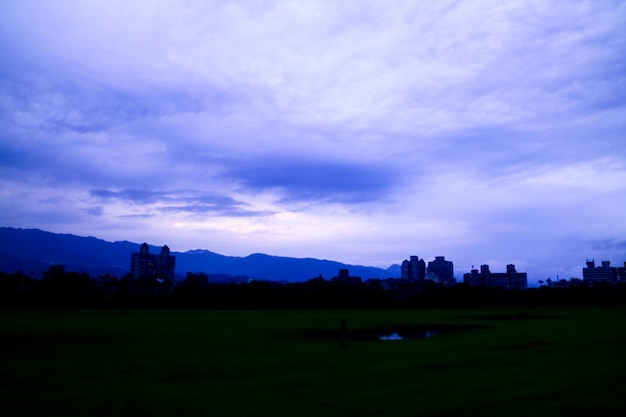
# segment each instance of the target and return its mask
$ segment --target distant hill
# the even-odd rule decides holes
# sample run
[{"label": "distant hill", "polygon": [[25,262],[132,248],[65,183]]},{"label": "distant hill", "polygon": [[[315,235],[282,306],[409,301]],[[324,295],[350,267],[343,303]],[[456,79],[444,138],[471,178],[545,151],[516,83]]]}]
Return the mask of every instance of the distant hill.
[{"label": "distant hill", "polygon": [[[139,250],[140,243],[123,242],[109,242],[93,237],[83,237],[67,234],[58,234],[35,229],[20,229],[0,226],[0,270],[9,273],[20,271],[38,277],[52,264],[63,264],[68,271],[86,272],[93,276],[109,273],[119,277],[128,273],[130,268],[130,254]],[[339,269],[348,268],[352,276],[360,276],[364,279],[396,277],[400,276],[400,265],[393,265],[387,269],[354,265],[347,265],[339,262],[309,258],[294,258],[255,254],[244,257],[235,257],[222,255],[206,250],[193,250],[185,252],[171,252],[176,258],[176,275],[183,278],[187,272],[204,272],[215,280],[240,281],[243,276],[264,280],[303,281],[321,275],[327,279],[336,275]],[[150,251],[156,253],[160,252],[160,247],[150,246]]]}]

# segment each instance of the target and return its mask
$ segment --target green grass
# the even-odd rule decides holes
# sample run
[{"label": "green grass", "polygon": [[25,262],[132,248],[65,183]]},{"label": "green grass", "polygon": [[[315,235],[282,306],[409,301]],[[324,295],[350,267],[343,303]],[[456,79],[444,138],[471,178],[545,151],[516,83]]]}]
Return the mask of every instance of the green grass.
[{"label": "green grass", "polygon": [[[466,416],[623,415],[626,408],[626,339],[625,308],[529,310],[530,317],[517,310],[281,311],[169,311],[25,310],[0,310],[0,415],[7,416]],[[433,338],[398,342],[350,342],[342,348],[338,339],[315,339],[301,336],[319,330],[339,330],[341,319],[346,319],[350,329],[406,324],[479,324],[489,328],[437,335]]]}]

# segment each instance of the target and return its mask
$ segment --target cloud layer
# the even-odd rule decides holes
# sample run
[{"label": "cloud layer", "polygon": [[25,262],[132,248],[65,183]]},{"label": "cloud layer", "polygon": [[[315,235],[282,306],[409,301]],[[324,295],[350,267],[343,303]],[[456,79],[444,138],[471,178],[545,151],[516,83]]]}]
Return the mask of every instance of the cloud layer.
[{"label": "cloud layer", "polygon": [[462,271],[489,262],[494,270],[512,261],[536,280],[550,275],[579,276],[586,257],[625,262],[626,144],[626,5],[620,1],[491,1],[441,2],[213,1],[23,1],[5,4],[0,19],[0,207],[5,225],[166,244],[179,250],[201,247],[233,255],[264,252],[280,255],[330,258],[345,262],[387,266],[413,254],[428,258],[444,254]]}]

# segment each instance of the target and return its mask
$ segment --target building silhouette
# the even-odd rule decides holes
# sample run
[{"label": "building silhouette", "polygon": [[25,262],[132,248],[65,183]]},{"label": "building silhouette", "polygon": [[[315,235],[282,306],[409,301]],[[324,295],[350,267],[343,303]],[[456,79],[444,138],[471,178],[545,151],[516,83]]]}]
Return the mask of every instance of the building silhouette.
[{"label": "building silhouette", "polygon": [[131,273],[135,282],[137,291],[142,292],[157,292],[168,291],[173,286],[175,278],[175,257],[170,255],[170,251],[168,246],[163,246],[159,254],[150,254],[148,243],[143,243],[140,247],[139,252],[131,253]]},{"label": "building silhouette", "polygon": [[527,273],[517,272],[514,265],[512,264],[507,265],[505,273],[493,273],[489,270],[489,266],[485,264],[480,266],[480,272],[476,269],[472,269],[470,273],[465,273],[463,279],[465,284],[476,286],[485,286],[498,287],[510,289],[527,289]]},{"label": "building silhouette", "polygon": [[409,260],[405,259],[402,263],[401,268],[401,278],[405,280],[422,283],[424,281],[426,274],[426,266],[425,261],[417,256],[410,256]]},{"label": "building silhouette", "polygon": [[426,278],[438,282],[442,283],[444,285],[453,285],[456,281],[454,277],[453,268],[453,263],[450,261],[446,261],[444,256],[436,256],[434,261],[429,261],[426,274]]},{"label": "building silhouette", "polygon": [[357,276],[350,276],[349,270],[347,269],[340,269],[337,276],[333,277],[332,280],[334,282],[338,282],[340,283],[353,285],[362,283],[362,278]]},{"label": "building silhouette", "polygon": [[594,260],[587,260],[586,263],[587,266],[583,268],[583,281],[585,284],[592,285],[599,282],[617,283],[618,279],[618,268],[612,267],[610,265],[610,261],[602,261],[601,266],[596,266]]},{"label": "building silhouette", "polygon": [[626,282],[626,262],[625,260],[624,265],[625,266],[617,267],[617,271],[618,279],[620,282]]}]

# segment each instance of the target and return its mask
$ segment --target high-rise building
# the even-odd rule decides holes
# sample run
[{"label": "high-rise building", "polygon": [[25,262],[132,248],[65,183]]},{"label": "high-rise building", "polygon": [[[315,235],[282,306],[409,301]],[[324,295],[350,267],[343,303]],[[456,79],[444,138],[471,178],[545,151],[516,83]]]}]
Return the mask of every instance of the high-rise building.
[{"label": "high-rise building", "polygon": [[169,289],[173,285],[175,277],[175,257],[170,255],[170,251],[168,246],[163,246],[159,254],[153,254],[149,253],[149,247],[147,243],[143,243],[140,248],[139,252],[131,254],[131,273],[136,281],[145,284],[143,285],[155,289]]},{"label": "high-rise building", "polygon": [[516,270],[515,265],[511,264],[507,265],[505,273],[493,273],[489,270],[489,266],[485,264],[480,266],[480,272],[473,268],[470,273],[464,274],[464,283],[473,286],[488,286],[505,288],[510,289],[527,289],[527,274],[518,272]]},{"label": "high-rise building", "polygon": [[617,268],[610,266],[610,261],[602,261],[602,266],[596,266],[594,260],[587,260],[586,265],[588,266],[583,268],[583,281],[587,284],[592,285],[598,282],[603,282],[616,283],[618,280],[618,272]]},{"label": "high-rise building", "polygon": [[434,261],[428,263],[427,275],[437,279],[437,281],[445,285],[453,285],[456,281],[454,277],[453,268],[453,263],[450,261],[446,261],[444,256],[436,256]]},{"label": "high-rise building", "polygon": [[403,260],[401,267],[401,275],[402,279],[412,281],[419,282],[423,282],[425,278],[425,274],[426,266],[425,261],[417,256],[410,256],[410,260]]}]

